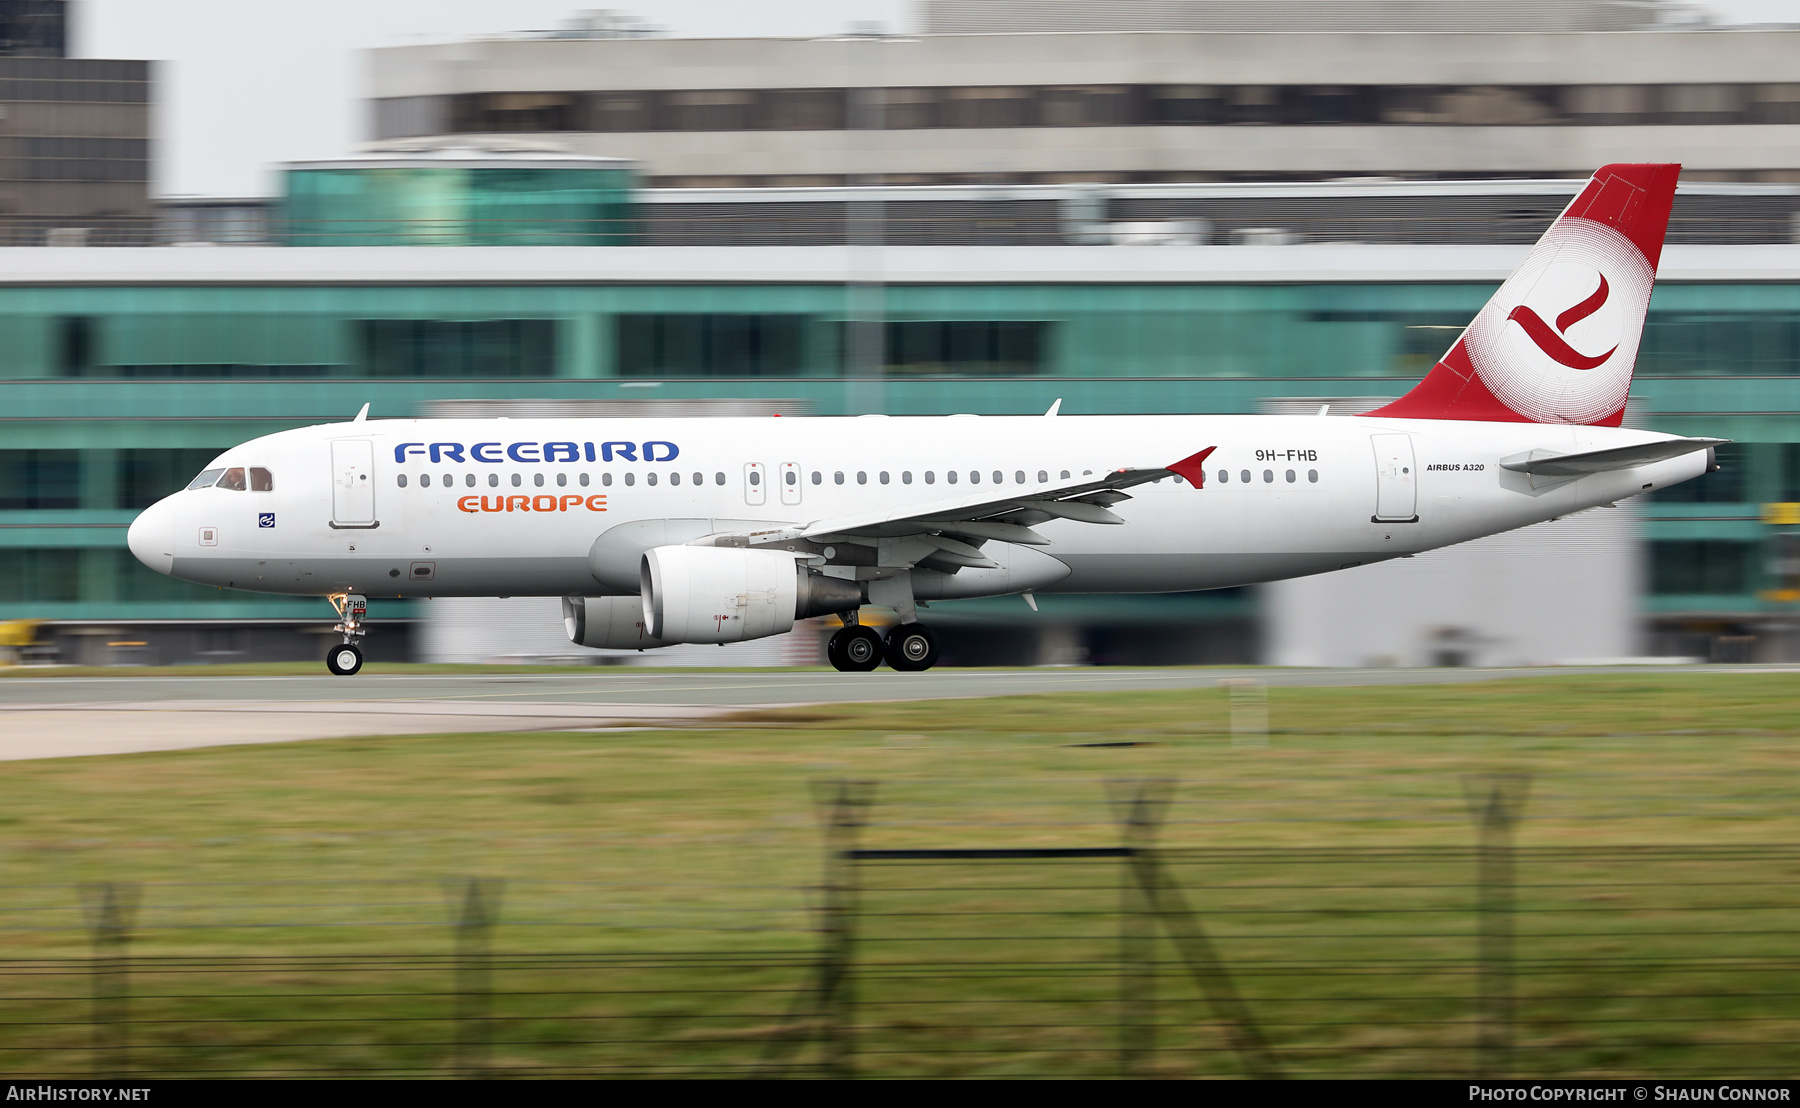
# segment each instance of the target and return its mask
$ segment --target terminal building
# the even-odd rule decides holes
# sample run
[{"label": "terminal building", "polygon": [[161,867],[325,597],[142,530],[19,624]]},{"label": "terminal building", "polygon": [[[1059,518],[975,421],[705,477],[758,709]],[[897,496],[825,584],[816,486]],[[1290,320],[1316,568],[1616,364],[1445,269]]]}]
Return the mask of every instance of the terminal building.
[{"label": "terminal building", "polygon": [[155,241],[155,219],[149,195],[151,106],[154,86],[153,62],[69,57],[68,4],[63,0],[0,0],[0,245],[147,245]]},{"label": "terminal building", "polygon": [[[1800,115],[1789,121],[1776,57],[1794,33],[1669,28],[1655,5],[1539,5],[1541,19],[1638,13],[1628,25],[1472,29],[1459,0],[1441,0],[1443,30],[1370,39],[1339,30],[1249,37],[1207,27],[1148,37],[1138,27],[993,34],[967,21],[1006,4],[927,4],[956,34],[814,42],[545,37],[376,52],[371,76],[379,142],[343,160],[289,165],[283,198],[163,203],[155,240],[214,248],[0,248],[0,619],[45,620],[38,637],[61,660],[124,663],[321,657],[332,620],[325,602],[205,589],[158,576],[131,559],[123,538],[135,511],[182,485],[223,447],[288,427],[350,418],[366,401],[374,418],[471,412],[918,414],[1130,413],[1361,410],[1404,391],[1425,372],[1597,164],[1622,158],[1689,161],[1639,359],[1629,418],[1655,430],[1728,438],[1719,472],[1642,503],[1549,525],[1541,547],[1527,534],[1306,582],[1178,597],[1042,597],[1036,614],[1014,597],[933,606],[947,664],[1097,662],[1496,664],[1652,654],[1726,659],[1795,657],[1800,611]],[[371,658],[565,655],[553,601],[534,609],[373,601]],[[882,88],[880,129],[852,126],[865,88]],[[506,625],[509,643],[470,653],[468,627]],[[1223,20],[1232,4],[1162,4]],[[1487,36],[1482,70],[1462,37]],[[763,660],[800,660],[790,643]]]},{"label": "terminal building", "polygon": [[1800,28],[1723,29],[1692,22],[1694,8],[1651,0],[1514,0],[1161,0],[1155,3],[988,0],[926,0],[921,34],[855,34],[819,39],[682,39],[582,30],[370,51],[366,59],[371,139],[503,136],[561,141],[574,153],[628,158],[645,167],[648,185],[663,187],[1119,183],[1309,180],[1376,175],[1417,179],[1584,176],[1608,161],[1680,161],[1689,180],[1800,181],[1800,86],[1793,68]]}]

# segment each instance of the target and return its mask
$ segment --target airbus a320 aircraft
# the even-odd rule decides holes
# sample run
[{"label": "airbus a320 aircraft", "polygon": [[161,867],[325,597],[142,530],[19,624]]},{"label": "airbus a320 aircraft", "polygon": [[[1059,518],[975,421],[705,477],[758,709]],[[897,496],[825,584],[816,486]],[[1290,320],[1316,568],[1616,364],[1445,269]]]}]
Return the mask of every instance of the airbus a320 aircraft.
[{"label": "airbus a320 aircraft", "polygon": [[[357,420],[266,435],[223,453],[186,488],[145,510],[129,529],[130,550],[155,571],[211,586],[325,597],[338,608],[343,644],[328,652],[328,669],[342,676],[360,669],[367,597],[561,595],[569,638],[587,647],[647,649],[675,643],[728,643],[784,633],[799,619],[835,612],[846,625],[829,639],[828,657],[839,670],[928,670],[940,652],[916,611],[932,600],[1012,594],[1162,592],[1215,589],[1361,566],[1544,521],[1694,478],[1713,468],[1715,439],[1683,438],[1620,427],[1680,167],[1618,164],[1600,169],[1420,384],[1388,406],[1357,416],[1095,416],[889,418],[414,420]],[[857,618],[863,605],[894,609],[900,623],[884,636]]]}]

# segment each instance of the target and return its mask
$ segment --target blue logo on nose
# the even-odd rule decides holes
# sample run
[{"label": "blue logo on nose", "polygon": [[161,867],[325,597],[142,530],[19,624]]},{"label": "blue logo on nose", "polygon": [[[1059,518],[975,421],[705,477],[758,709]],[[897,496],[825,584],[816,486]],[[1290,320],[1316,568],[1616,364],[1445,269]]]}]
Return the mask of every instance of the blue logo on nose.
[{"label": "blue logo on nose", "polygon": [[258,528],[275,528],[275,512],[258,513]]}]

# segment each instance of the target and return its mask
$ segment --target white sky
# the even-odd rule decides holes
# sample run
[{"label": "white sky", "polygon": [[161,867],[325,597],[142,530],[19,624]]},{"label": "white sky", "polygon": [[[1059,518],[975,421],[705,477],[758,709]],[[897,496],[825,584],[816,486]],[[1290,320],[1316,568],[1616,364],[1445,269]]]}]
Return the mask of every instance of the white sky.
[{"label": "white sky", "polygon": [[[258,196],[276,191],[270,168],[276,162],[337,156],[364,138],[353,50],[556,26],[578,9],[602,6],[604,0],[233,0],[74,0],[73,46],[76,56],[163,60],[154,127],[155,195]],[[877,22],[892,30],[911,30],[914,5],[906,0],[611,0],[614,5],[678,36],[779,37],[838,34],[854,23]],[[1710,0],[1705,4],[1729,20],[1745,22],[1800,22],[1800,0]]]}]

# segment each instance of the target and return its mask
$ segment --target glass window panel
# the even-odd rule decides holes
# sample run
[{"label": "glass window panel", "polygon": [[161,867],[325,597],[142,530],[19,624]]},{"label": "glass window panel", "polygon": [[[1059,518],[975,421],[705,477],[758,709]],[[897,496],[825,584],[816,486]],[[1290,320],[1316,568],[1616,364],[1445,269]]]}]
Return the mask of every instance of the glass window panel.
[{"label": "glass window panel", "polygon": [[682,314],[631,314],[617,317],[617,368],[622,376],[790,376],[802,373],[807,316],[795,315]]},{"label": "glass window panel", "polygon": [[1749,591],[1754,554],[1757,548],[1754,544],[1724,541],[1656,541],[1649,544],[1653,593],[1661,595],[1739,595]]},{"label": "glass window panel", "polygon": [[0,450],[0,510],[71,509],[80,507],[81,453],[73,450]]}]

